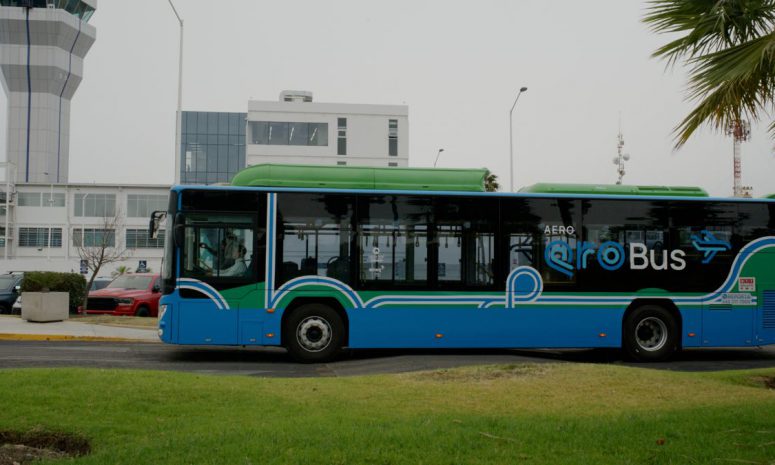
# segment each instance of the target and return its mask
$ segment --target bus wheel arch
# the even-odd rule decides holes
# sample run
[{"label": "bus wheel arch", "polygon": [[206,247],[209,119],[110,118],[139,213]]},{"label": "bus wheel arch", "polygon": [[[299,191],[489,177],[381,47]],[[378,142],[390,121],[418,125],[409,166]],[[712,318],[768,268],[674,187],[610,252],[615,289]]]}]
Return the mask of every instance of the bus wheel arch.
[{"label": "bus wheel arch", "polygon": [[[305,297],[294,299],[284,310],[281,321],[281,345],[287,348],[289,352],[295,359],[305,362],[323,362],[329,360],[348,344],[349,328],[349,320],[342,304],[335,298],[320,298]],[[313,342],[296,333],[303,328],[318,333],[322,331],[325,337],[331,337],[331,346],[319,348],[313,346]],[[304,344],[308,345],[313,351],[305,349]]]},{"label": "bus wheel arch", "polygon": [[622,348],[628,357],[637,361],[646,362],[653,362],[665,360],[675,353],[681,350],[682,318],[680,312],[674,302],[670,299],[650,298],[648,299],[636,299],[628,307],[623,316],[622,323]]}]

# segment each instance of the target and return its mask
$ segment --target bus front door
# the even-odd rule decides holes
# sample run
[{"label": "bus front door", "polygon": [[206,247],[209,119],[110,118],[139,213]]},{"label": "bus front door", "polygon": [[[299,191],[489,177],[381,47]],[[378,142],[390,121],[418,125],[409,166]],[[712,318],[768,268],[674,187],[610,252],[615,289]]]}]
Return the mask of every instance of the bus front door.
[{"label": "bus front door", "polygon": [[180,298],[178,321],[178,341],[182,344],[204,344],[231,345],[239,343],[239,310],[247,300],[251,300],[257,287],[257,274],[260,260],[256,257],[258,236],[258,222],[256,214],[218,213],[186,214],[185,240],[181,251],[180,276],[178,287]]}]

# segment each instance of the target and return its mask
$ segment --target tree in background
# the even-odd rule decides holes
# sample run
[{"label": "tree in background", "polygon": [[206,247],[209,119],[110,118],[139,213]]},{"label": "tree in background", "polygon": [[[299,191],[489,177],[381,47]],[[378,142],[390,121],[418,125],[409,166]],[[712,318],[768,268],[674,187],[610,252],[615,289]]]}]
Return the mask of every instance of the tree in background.
[{"label": "tree in background", "polygon": [[[91,272],[91,276],[85,289],[91,289],[93,282],[103,267],[109,264],[121,261],[128,257],[128,252],[125,248],[117,246],[116,233],[121,228],[121,215],[117,208],[114,215],[104,217],[102,223],[90,228],[76,228],[73,232],[73,242],[77,249],[80,258],[86,262],[88,268]],[[83,302],[83,309],[87,309],[88,291]]]},{"label": "tree in background", "polygon": [[[717,131],[738,125],[744,120],[757,121],[772,109],[775,85],[775,0],[651,0],[644,21],[657,33],[676,33],[682,35],[657,49],[652,56],[666,59],[670,67],[681,60],[690,67],[687,99],[699,103],[675,128],[677,148],[684,145],[697,128],[706,123]],[[769,125],[769,131],[775,135],[775,122]]]},{"label": "tree in background", "polygon": [[494,192],[499,190],[500,186],[497,180],[497,175],[493,174],[495,173],[488,172],[485,178],[485,190],[488,192]]}]

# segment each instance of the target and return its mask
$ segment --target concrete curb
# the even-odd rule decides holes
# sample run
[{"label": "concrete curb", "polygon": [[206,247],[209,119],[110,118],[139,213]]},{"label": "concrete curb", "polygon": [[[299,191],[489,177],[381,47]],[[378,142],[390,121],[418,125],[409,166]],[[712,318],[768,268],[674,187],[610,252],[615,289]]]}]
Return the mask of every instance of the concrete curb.
[{"label": "concrete curb", "polygon": [[65,341],[88,342],[122,342],[145,343],[153,344],[160,343],[162,341],[157,341],[138,339],[114,337],[84,336],[60,335],[17,334],[0,334],[0,341]]}]

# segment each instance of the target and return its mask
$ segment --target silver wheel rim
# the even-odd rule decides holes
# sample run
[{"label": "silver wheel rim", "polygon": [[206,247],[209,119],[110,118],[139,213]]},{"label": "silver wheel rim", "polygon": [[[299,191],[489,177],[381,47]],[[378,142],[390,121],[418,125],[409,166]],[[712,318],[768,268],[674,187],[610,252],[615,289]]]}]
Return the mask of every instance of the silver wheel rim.
[{"label": "silver wheel rim", "polygon": [[668,333],[666,324],[661,319],[654,317],[647,317],[639,322],[635,330],[635,336],[636,342],[639,348],[645,351],[652,352],[657,351],[664,347],[667,342],[667,335]]},{"label": "silver wheel rim", "polygon": [[333,333],[330,324],[324,319],[317,316],[310,316],[301,321],[297,327],[296,335],[297,341],[302,348],[310,352],[319,352],[324,350],[331,344]]}]

